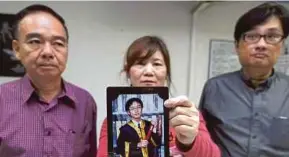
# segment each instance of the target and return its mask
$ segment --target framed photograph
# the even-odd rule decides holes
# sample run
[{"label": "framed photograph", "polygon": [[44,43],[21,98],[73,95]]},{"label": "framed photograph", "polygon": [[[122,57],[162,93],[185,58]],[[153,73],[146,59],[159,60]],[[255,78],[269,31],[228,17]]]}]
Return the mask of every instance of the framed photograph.
[{"label": "framed photograph", "polygon": [[109,156],[124,157],[165,157],[169,156],[169,127],[168,117],[169,109],[164,107],[164,102],[169,96],[169,92],[167,87],[107,87],[107,110],[108,132],[108,152]]},{"label": "framed photograph", "polygon": [[13,26],[15,18],[15,14],[6,14],[0,13],[0,76],[19,77],[24,75],[25,71],[23,66],[20,62],[15,56],[12,48],[13,32]]}]

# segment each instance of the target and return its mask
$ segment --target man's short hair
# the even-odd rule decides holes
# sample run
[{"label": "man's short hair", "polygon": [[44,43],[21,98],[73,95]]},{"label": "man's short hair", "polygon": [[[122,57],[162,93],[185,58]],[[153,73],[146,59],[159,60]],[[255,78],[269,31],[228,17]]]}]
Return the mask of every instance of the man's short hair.
[{"label": "man's short hair", "polygon": [[126,102],[125,109],[127,111],[129,111],[130,106],[134,103],[132,102],[136,102],[140,104],[142,109],[143,107],[143,101],[142,103],[141,99],[137,98],[131,98]]},{"label": "man's short hair", "polygon": [[65,21],[62,16],[61,16],[51,8],[47,6],[39,4],[34,4],[29,6],[19,11],[16,15],[14,26],[13,35],[14,39],[17,39],[19,34],[19,25],[20,21],[28,15],[38,12],[44,12],[49,14],[56,18],[62,25],[65,30],[66,35],[68,40],[69,37],[68,32],[67,25],[66,27]]},{"label": "man's short hair", "polygon": [[267,2],[253,8],[241,16],[238,20],[235,26],[234,38],[237,43],[240,39],[244,33],[249,31],[253,29],[258,25],[265,23],[266,21],[267,20],[273,16],[277,17],[280,20],[284,34],[284,38],[287,38],[289,31],[289,14],[287,9],[283,6],[275,2]]}]

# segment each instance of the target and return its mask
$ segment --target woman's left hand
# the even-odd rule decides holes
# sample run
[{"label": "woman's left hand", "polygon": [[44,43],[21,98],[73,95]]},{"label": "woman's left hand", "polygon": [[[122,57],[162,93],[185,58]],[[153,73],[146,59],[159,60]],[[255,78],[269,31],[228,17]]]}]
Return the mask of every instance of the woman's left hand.
[{"label": "woman's left hand", "polygon": [[164,103],[165,107],[169,108],[170,109],[169,118],[170,125],[175,129],[177,138],[179,142],[185,145],[191,145],[193,142],[198,133],[199,125],[199,112],[195,105],[191,102],[190,102],[186,96],[180,96],[179,97],[167,99]]}]

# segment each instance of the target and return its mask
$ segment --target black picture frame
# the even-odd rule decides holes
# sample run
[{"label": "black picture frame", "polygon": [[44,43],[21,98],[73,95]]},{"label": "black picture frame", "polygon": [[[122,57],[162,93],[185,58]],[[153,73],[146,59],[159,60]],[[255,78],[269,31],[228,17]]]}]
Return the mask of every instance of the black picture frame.
[{"label": "black picture frame", "polygon": [[169,109],[164,106],[163,102],[169,98],[169,91],[168,87],[119,87],[113,86],[115,87],[107,87],[106,93],[107,97],[107,123],[108,145],[108,152],[109,156],[117,156],[115,151],[114,149],[114,145],[116,133],[114,129],[116,129],[114,126],[113,122],[115,122],[115,115],[112,114],[117,112],[115,112],[115,108],[113,105],[114,101],[116,101],[119,96],[125,95],[129,95],[133,94],[142,96],[143,97],[154,95],[157,96],[162,103],[158,103],[158,106],[162,107],[163,115],[162,113],[163,118],[162,125],[163,131],[162,136],[163,136],[161,157],[168,157],[169,155],[169,118],[168,120],[169,114]]}]

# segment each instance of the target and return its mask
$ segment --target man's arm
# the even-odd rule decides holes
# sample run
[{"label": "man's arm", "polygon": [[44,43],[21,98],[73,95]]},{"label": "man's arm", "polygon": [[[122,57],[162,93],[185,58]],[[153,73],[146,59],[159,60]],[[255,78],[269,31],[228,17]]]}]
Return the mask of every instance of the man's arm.
[{"label": "man's arm", "polygon": [[14,156],[18,156],[22,155],[25,151],[24,149],[13,148],[8,146],[2,138],[0,136],[0,157],[7,157]]},{"label": "man's arm", "polygon": [[[151,137],[149,140],[150,144],[151,143],[156,147],[160,146],[161,145],[161,141],[162,135],[157,132],[153,132],[152,130]],[[152,125],[151,123],[150,125]]]},{"label": "man's arm", "polygon": [[90,94],[88,98],[87,111],[87,115],[91,115],[87,117],[89,118],[88,120],[91,124],[92,127],[89,133],[89,141],[90,147],[88,155],[90,157],[95,157],[97,154],[97,131],[96,133],[97,127],[96,123],[97,121],[97,106],[92,96]]},{"label": "man's arm", "polygon": [[[25,153],[25,150],[22,148],[15,148],[8,145],[7,140],[6,140],[1,137],[0,138],[0,157],[6,157],[15,156],[19,156]],[[4,119],[1,116],[4,114],[5,110],[3,109],[3,105],[5,105],[4,101],[3,103],[4,97],[3,99],[2,91],[4,91],[0,86],[0,125],[3,125],[1,119]]]},{"label": "man's arm", "polygon": [[93,116],[94,117],[93,120],[92,129],[89,135],[90,143],[90,151],[89,153],[91,157],[95,157],[97,154],[97,142],[96,138],[97,140],[96,129],[97,129],[96,126],[96,113],[94,113]]},{"label": "man's arm", "polygon": [[123,132],[121,129],[120,127],[120,130],[119,135],[117,139],[117,144],[116,153],[119,154],[124,155],[124,150],[125,152],[124,148],[125,150],[125,141],[124,137]]}]

